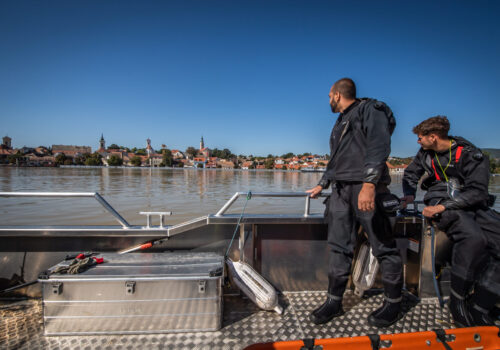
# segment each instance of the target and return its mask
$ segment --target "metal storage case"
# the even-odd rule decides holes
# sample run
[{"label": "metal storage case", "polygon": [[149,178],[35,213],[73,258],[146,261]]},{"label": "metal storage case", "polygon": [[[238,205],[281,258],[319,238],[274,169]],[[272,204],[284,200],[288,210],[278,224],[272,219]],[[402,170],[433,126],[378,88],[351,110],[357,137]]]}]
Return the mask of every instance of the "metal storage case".
[{"label": "metal storage case", "polygon": [[[214,253],[186,253],[178,253],[103,254],[104,263],[93,267],[83,273],[74,275],[62,274],[53,274],[39,280],[42,284],[45,335],[150,333],[200,331],[214,331],[221,328],[222,316],[222,283],[224,264],[223,257]],[[70,263],[64,261],[55,266]]]}]

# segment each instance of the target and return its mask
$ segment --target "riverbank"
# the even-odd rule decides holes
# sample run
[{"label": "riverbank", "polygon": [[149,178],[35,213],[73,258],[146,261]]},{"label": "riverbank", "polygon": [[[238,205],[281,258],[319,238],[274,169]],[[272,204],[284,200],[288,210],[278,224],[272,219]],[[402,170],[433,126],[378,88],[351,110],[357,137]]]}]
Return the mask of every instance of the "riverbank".
[{"label": "riverbank", "polygon": [[245,169],[237,168],[239,169],[229,168],[209,168],[187,167],[153,167],[121,166],[89,166],[67,165],[62,165],[58,168],[79,169],[122,169],[161,170],[185,170],[208,171],[243,171],[266,172],[281,172],[285,173],[292,172],[302,172],[299,170],[273,169]]}]

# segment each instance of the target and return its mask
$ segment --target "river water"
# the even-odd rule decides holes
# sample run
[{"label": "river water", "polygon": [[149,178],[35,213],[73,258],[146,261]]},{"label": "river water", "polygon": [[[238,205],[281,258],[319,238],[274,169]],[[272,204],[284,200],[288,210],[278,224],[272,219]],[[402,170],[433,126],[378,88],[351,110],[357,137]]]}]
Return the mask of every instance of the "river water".
[{"label": "river water", "polygon": [[[239,191],[266,192],[302,192],[316,185],[323,173],[309,173],[278,171],[232,170],[210,169],[120,168],[26,168],[0,167],[0,192],[99,192],[131,225],[145,225],[145,216],[138,215],[140,211],[173,211],[173,216],[167,218],[167,224],[175,224],[207,214],[215,214],[234,193]],[[117,224],[114,218],[93,198],[0,198],[0,225],[100,225]],[[270,213],[297,214],[304,213],[304,198],[252,198],[246,209],[245,213]],[[401,195],[401,176],[393,176],[390,189],[394,194]],[[490,181],[490,193],[500,195],[500,177],[493,177]],[[311,213],[322,213],[324,208],[321,200],[311,200]],[[227,213],[240,213],[243,207],[244,199],[240,198]],[[500,210],[500,198],[494,208]]]}]

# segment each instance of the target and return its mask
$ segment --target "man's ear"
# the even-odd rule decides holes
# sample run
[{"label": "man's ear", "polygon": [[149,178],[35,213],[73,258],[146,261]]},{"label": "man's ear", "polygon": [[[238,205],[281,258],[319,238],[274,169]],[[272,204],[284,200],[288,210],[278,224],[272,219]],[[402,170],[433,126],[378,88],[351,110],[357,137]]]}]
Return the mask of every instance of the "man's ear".
[{"label": "man's ear", "polygon": [[339,102],[341,98],[341,96],[340,92],[336,91],[338,92],[334,92],[334,101]]}]

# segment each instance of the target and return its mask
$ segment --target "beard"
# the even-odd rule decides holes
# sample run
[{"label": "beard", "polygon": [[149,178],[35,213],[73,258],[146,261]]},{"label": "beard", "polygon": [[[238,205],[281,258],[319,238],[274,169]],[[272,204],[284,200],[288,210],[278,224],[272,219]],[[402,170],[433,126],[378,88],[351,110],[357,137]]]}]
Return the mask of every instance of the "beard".
[{"label": "beard", "polygon": [[330,104],[332,112],[333,113],[337,113],[339,112],[338,107],[338,103],[333,101]]}]

